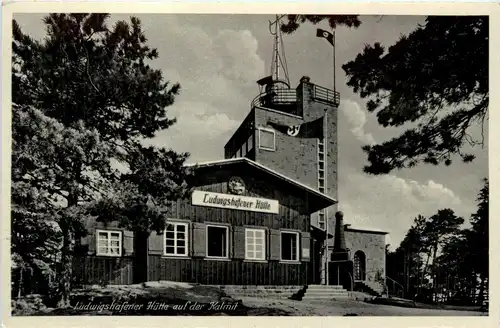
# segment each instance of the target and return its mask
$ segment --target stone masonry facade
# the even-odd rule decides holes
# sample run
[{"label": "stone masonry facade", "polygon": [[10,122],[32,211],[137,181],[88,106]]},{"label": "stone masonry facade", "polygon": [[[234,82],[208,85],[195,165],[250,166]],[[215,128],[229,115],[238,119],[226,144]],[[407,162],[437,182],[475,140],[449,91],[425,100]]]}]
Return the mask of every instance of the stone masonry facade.
[{"label": "stone masonry facade", "polygon": [[386,256],[385,250],[386,244],[386,233],[382,232],[353,229],[346,226],[345,231],[346,246],[349,250],[349,255],[351,259],[354,259],[356,252],[360,251],[364,253],[366,260],[365,266],[366,270],[366,278],[364,281],[367,285],[380,292],[381,287],[380,280],[384,280],[386,274],[385,270]]}]

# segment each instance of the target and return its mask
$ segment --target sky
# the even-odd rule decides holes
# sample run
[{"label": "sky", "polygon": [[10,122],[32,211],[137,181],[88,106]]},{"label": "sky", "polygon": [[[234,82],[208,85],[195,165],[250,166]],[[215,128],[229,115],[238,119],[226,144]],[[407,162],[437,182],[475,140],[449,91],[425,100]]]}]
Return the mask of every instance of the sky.
[{"label": "sky", "polygon": [[[250,103],[259,91],[256,81],[271,74],[273,39],[268,30],[268,21],[274,19],[274,15],[198,15],[140,14],[140,18],[150,46],[159,49],[159,58],[151,65],[162,70],[166,80],[180,83],[181,91],[174,104],[168,110],[169,117],[177,117],[177,123],[167,130],[158,133],[150,143],[191,154],[189,163],[223,159],[223,146],[250,110]],[[365,108],[366,100],[362,99],[346,85],[346,77],[341,65],[353,59],[368,44],[380,42],[387,47],[395,43],[402,34],[408,34],[426,19],[422,16],[361,16],[362,25],[357,29],[338,28],[336,34],[336,85],[341,97],[338,121],[339,165],[338,208],[344,212],[344,221],[354,227],[389,231],[387,241],[393,250],[399,244],[417,215],[429,216],[444,208],[450,208],[468,221],[471,213],[475,212],[477,194],[482,185],[482,179],[488,176],[487,129],[485,148],[473,148],[476,159],[471,165],[455,161],[450,167],[426,165],[422,164],[414,168],[397,171],[381,176],[372,176],[362,173],[367,158],[361,149],[364,144],[385,141],[398,134],[402,129],[383,128],[378,125],[375,115],[367,112]],[[316,38],[316,28],[328,29],[327,22],[315,26],[305,23],[293,35],[283,35],[284,47],[291,85],[295,87],[302,76],[309,76],[313,83],[327,87],[332,87],[332,48],[325,39]],[[45,32],[41,14],[19,14],[14,16],[25,32],[38,39],[43,38]],[[129,20],[130,15],[111,15],[109,26],[118,20]],[[477,125],[469,132],[476,137],[480,135],[480,129]]]}]

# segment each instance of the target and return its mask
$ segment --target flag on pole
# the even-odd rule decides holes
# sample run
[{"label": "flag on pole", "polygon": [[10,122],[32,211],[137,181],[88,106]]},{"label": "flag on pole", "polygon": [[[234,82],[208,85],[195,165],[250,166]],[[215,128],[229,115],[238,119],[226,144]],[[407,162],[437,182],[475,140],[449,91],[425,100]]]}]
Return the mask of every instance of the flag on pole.
[{"label": "flag on pole", "polygon": [[333,45],[331,46],[335,46],[334,43],[334,35],[331,33],[325,30],[319,29],[317,29],[317,37],[321,37],[326,39]]},{"label": "flag on pole", "polygon": [[324,121],[323,116],[319,118],[311,121],[296,125],[287,125],[280,123],[273,122],[269,121],[268,124],[274,128],[275,130],[293,137],[306,138],[314,138],[323,139],[324,135],[323,122]]}]

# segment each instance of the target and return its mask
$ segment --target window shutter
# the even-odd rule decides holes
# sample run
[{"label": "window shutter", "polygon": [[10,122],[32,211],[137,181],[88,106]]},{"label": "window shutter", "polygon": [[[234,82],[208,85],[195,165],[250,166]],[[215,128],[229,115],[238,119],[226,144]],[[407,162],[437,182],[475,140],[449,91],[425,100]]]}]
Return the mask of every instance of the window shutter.
[{"label": "window shutter", "polygon": [[279,230],[271,229],[270,228],[269,241],[269,260],[275,260],[279,261],[281,258],[281,235]]},{"label": "window shutter", "polygon": [[206,255],[206,227],[204,223],[196,223],[196,222],[192,224],[192,236],[191,240],[192,252],[192,256],[195,257],[205,257]]},{"label": "window shutter", "polygon": [[149,254],[159,255],[163,255],[164,251],[163,252],[164,242],[164,235],[163,231],[162,233],[158,235],[156,231],[152,231],[148,239],[148,242]]},{"label": "window shutter", "polygon": [[125,256],[129,256],[133,255],[134,251],[133,238],[134,235],[132,231],[123,230],[123,255]]},{"label": "window shutter", "polygon": [[301,241],[300,245],[301,251],[300,257],[302,261],[310,261],[310,233],[308,232],[302,232],[301,235]]},{"label": "window shutter", "polygon": [[87,235],[83,237],[81,237],[80,244],[82,248],[82,249],[87,251],[88,255],[95,255],[96,251],[96,240],[97,236],[96,229],[96,223],[95,219],[88,219],[83,222]]},{"label": "window shutter", "polygon": [[233,227],[231,226],[229,226],[227,231],[228,235],[228,244],[227,248],[228,254],[228,258],[233,258],[234,254],[234,242]]},{"label": "window shutter", "polygon": [[233,258],[238,259],[244,259],[245,257],[245,228],[241,226],[234,226],[233,229]]},{"label": "window shutter", "polygon": [[91,229],[93,230],[89,230],[87,236],[83,238],[82,243],[82,245],[88,245],[88,255],[95,255],[96,253],[97,236],[97,232],[96,229]]}]

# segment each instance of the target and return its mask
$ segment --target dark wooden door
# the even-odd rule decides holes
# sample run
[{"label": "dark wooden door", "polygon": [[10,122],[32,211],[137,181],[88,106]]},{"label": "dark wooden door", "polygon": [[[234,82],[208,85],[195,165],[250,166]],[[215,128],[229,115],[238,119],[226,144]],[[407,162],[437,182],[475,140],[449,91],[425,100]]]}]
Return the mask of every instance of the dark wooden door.
[{"label": "dark wooden door", "polygon": [[321,284],[321,278],[322,256],[321,254],[322,242],[311,238],[311,261],[309,266],[308,283],[309,285],[314,284]]}]

